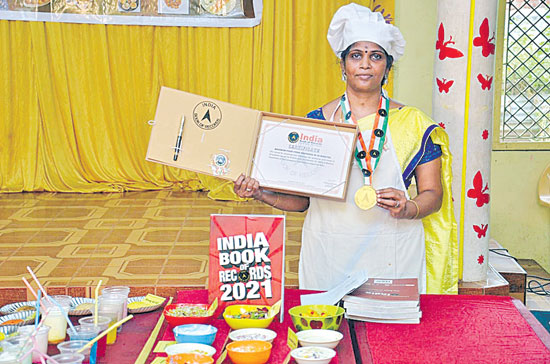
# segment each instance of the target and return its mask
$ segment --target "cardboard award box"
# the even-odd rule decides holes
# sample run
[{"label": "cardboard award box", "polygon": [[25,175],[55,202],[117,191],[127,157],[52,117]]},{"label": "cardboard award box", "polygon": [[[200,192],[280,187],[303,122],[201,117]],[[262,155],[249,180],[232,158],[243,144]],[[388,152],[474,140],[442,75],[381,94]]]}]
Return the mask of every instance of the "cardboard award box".
[{"label": "cardboard award box", "polygon": [[272,190],[344,200],[357,133],[357,126],[264,112],[162,86],[159,97],[147,153],[145,160],[234,181],[242,173],[258,179],[261,186]]}]

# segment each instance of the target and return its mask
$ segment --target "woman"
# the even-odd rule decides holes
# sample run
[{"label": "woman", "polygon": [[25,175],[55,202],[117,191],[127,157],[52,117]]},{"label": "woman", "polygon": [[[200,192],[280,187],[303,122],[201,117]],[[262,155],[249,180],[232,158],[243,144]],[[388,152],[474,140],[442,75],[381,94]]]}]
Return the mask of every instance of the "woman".
[{"label": "woman", "polygon": [[[343,96],[308,114],[310,118],[357,123],[361,132],[355,155],[356,162],[350,175],[346,202],[269,192],[261,188],[256,180],[241,175],[235,182],[235,192],[242,197],[252,197],[284,211],[309,211],[304,223],[299,268],[300,288],[327,290],[344,280],[351,272],[366,269],[370,277],[396,278],[403,277],[418,277],[420,291],[432,293],[457,293],[456,225],[452,212],[450,189],[450,158],[447,136],[429,117],[414,107],[405,106],[389,99],[382,89],[392,65],[403,53],[405,42],[397,27],[385,23],[383,16],[357,4],[350,4],[340,8],[332,18],[327,37],[329,42],[339,59],[346,91]],[[407,190],[414,175],[418,194],[410,200]]]}]

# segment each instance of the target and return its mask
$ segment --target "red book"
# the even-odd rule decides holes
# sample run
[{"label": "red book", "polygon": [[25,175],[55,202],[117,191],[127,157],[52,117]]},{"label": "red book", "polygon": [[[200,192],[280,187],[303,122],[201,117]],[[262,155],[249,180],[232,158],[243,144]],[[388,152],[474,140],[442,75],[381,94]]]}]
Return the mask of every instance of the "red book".
[{"label": "red book", "polygon": [[285,217],[278,215],[211,215],[208,295],[210,304],[217,298],[221,309],[230,304],[272,305],[283,298],[284,283],[285,229]]},{"label": "red book", "polygon": [[355,303],[373,307],[416,307],[419,303],[419,299],[418,282],[417,278],[385,279],[383,278],[370,278],[363,284],[343,298],[344,302]]}]

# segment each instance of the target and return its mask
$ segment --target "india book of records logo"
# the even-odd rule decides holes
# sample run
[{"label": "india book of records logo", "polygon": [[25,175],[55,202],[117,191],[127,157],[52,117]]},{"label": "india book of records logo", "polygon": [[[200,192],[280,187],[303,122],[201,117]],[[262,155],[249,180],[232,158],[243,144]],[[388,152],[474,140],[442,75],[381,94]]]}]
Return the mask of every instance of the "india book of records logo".
[{"label": "india book of records logo", "polygon": [[297,143],[299,140],[299,134],[296,132],[290,132],[288,136],[288,141],[291,143]]},{"label": "india book of records logo", "polygon": [[211,130],[217,127],[221,122],[222,116],[221,111],[218,105],[210,101],[203,101],[196,105],[193,111],[193,119],[196,125],[203,129],[207,130]]}]

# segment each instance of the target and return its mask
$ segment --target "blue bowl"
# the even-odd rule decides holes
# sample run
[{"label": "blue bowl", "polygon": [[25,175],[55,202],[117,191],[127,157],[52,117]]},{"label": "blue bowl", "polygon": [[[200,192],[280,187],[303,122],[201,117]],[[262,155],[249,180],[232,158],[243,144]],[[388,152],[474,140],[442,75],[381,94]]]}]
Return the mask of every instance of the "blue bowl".
[{"label": "blue bowl", "polygon": [[174,327],[173,332],[177,343],[198,343],[208,345],[212,345],[215,339],[218,329],[212,325],[198,324],[187,324]]}]

